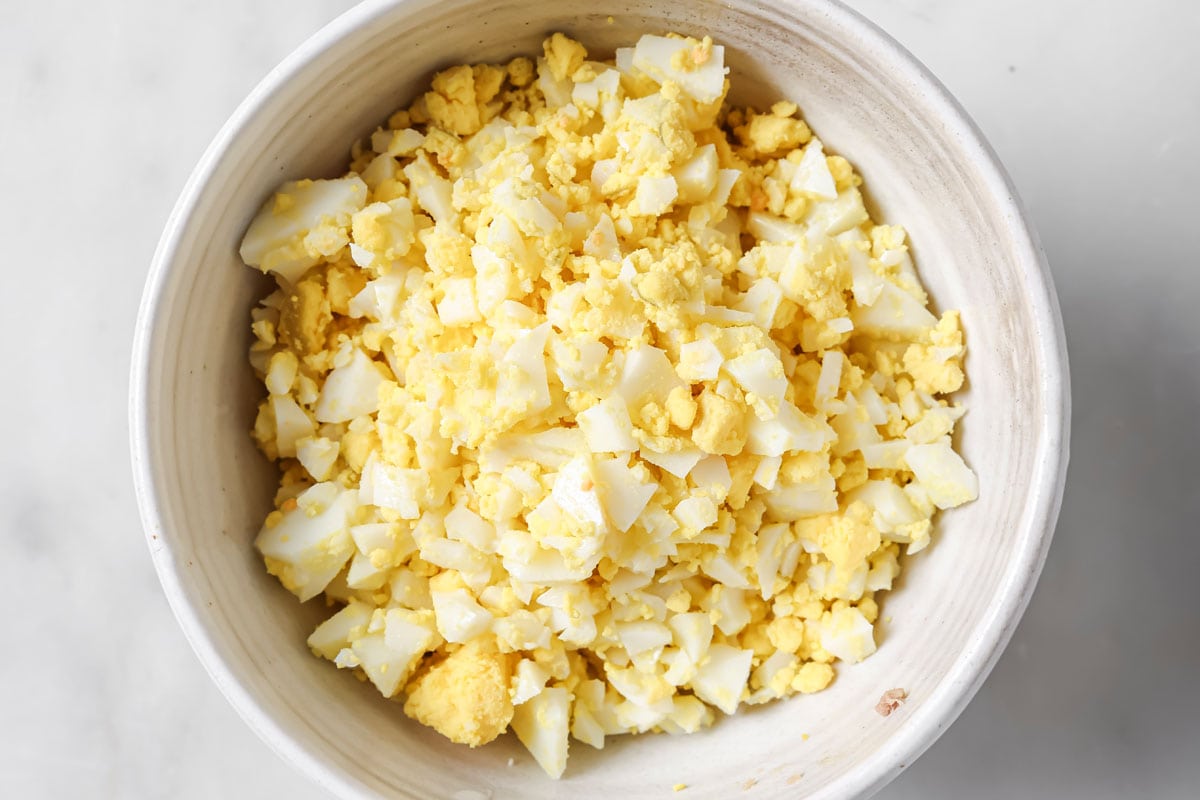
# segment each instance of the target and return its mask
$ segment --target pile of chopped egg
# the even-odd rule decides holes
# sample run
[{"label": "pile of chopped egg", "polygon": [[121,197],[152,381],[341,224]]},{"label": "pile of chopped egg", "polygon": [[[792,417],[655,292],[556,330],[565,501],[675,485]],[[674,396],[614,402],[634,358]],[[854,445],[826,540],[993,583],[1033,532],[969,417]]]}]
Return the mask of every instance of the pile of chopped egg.
[{"label": "pile of chopped egg", "polygon": [[856,663],[876,650],[877,593],[893,586],[901,556],[928,545],[933,514],[976,497],[977,479],[950,445],[962,408],[937,397],[962,386],[963,339],[957,313],[931,314],[900,227],[874,224],[863,206],[859,178],[844,158],[828,155],[789,101],[762,111],[728,108],[723,48],[706,39],[647,35],[606,63],[590,60],[582,44],[556,33],[539,59],[451,68],[434,76],[431,89],[356,147],[345,178],[286,182],[252,222],[240,250],[245,263],[275,275],[279,286],[254,310],[251,361],[268,387],[252,435],[283,472],[275,504],[256,540],[269,571],[304,602],[322,594],[336,611],[307,639],[312,650],[403,701],[404,713],[459,743],[480,746],[511,728],[549,775],[563,774],[570,738],[599,749],[617,733],[694,732],[740,706],[826,688],[838,662]]}]

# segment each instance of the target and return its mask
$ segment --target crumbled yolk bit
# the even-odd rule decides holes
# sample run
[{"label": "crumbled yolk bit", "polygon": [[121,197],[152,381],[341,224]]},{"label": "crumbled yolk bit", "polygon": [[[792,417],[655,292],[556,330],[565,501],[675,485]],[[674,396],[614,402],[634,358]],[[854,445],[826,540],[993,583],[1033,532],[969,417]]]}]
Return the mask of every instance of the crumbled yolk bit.
[{"label": "crumbled yolk bit", "polygon": [[344,178],[287,182],[269,199],[246,233],[240,252],[247,264],[275,275],[279,285],[252,313],[251,361],[267,388],[252,435],[282,471],[274,506],[255,541],[268,570],[303,601],[323,594],[338,609],[309,636],[312,651],[403,702],[404,713],[459,743],[479,747],[511,728],[550,776],[564,773],[569,739],[600,748],[607,736],[652,731],[692,733],[745,705],[820,691],[835,679],[834,662],[854,663],[874,653],[879,598],[900,572],[900,557],[929,545],[935,512],[975,499],[977,479],[950,444],[962,407],[939,397],[963,386],[964,339],[958,312],[933,316],[912,263],[904,230],[869,218],[850,162],[826,151],[790,101],[762,110],[728,107],[724,49],[710,39],[646,36],[607,63],[591,60],[582,44],[555,33],[536,59],[452,67],[353,151]]},{"label": "crumbled yolk bit", "polygon": [[512,656],[498,653],[479,641],[472,641],[421,673],[409,686],[404,711],[411,717],[436,729],[452,741],[474,747],[492,741],[507,729],[513,715],[513,706],[509,690]]}]

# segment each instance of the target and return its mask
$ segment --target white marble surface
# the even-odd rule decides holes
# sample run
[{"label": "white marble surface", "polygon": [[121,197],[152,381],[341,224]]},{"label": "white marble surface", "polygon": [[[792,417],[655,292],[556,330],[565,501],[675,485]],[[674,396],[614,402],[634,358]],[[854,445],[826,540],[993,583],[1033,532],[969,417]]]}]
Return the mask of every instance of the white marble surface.
[{"label": "white marble surface", "polygon": [[[1062,300],[1070,348],[1075,402],[1073,463],[1061,523],[1039,590],[1008,651],[975,701],[946,735],[881,797],[1193,798],[1200,783],[1200,641],[1200,491],[1196,487],[1200,399],[1200,229],[1195,186],[1200,185],[1200,6],[1188,0],[1011,0],[1005,3],[940,0],[853,0],[932,68],[973,114],[1008,165],[1041,231]],[[134,313],[157,234],[194,161],[236,103],[273,64],[352,0],[128,0],[107,3],[0,3],[0,237],[4,245],[0,350],[5,368],[0,415],[7,423],[0,460],[0,642],[0,798],[324,798],[254,737],[212,686],[180,634],[157,585],[134,508],[126,443],[126,381]]]}]

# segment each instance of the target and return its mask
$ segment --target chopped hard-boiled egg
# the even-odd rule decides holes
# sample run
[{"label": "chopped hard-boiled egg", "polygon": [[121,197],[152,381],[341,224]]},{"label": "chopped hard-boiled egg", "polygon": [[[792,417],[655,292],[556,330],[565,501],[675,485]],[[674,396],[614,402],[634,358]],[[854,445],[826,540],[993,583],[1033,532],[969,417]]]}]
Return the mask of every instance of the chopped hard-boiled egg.
[{"label": "chopped hard-boiled egg", "polygon": [[903,229],[870,220],[850,164],[827,151],[787,101],[763,111],[727,107],[724,49],[706,39],[646,35],[607,64],[591,60],[582,44],[555,33],[536,60],[454,67],[434,76],[430,89],[356,147],[345,178],[285,182],[251,223],[240,249],[246,264],[276,276],[279,286],[254,312],[251,361],[267,388],[252,435],[283,472],[275,504],[255,542],[270,572],[303,601],[322,594],[339,607],[307,639],[312,651],[403,702],[404,713],[458,743],[479,747],[510,729],[551,777],[564,773],[570,739],[601,749],[607,736],[652,731],[690,734],[749,704],[823,690],[836,676],[831,662],[855,663],[887,644],[877,637],[878,593],[892,587],[901,554],[929,545],[934,514],[976,498],[979,482],[951,442],[963,408],[939,397],[963,385],[963,336],[957,311],[934,316],[912,265]]}]

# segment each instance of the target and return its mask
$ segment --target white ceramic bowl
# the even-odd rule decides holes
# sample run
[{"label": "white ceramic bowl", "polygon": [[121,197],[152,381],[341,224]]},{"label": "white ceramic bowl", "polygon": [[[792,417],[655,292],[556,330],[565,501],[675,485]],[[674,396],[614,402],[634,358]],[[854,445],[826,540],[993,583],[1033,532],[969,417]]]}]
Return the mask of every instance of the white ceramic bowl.
[{"label": "white ceramic bowl", "polygon": [[[341,797],[641,798],[669,794],[674,783],[688,783],[688,799],[738,797],[749,780],[758,781],[745,797],[852,797],[878,790],[930,745],[967,703],[999,656],[1032,592],[1057,516],[1066,462],[1068,405],[1064,340],[1055,295],[1038,245],[1008,180],[976,128],[935,79],[895,42],[851,11],[825,0],[648,1],[402,0],[364,3],[326,27],[270,74],[233,115],[197,166],[169,221],[153,263],[137,326],[131,401],[134,468],[144,525],[164,589],[191,643],[221,689],[253,728],[285,757]],[[967,405],[960,446],[980,477],[981,499],[941,517],[934,546],[909,562],[899,588],[885,597],[879,652],[864,663],[840,670],[831,689],[721,719],[711,731],[684,737],[653,735],[612,739],[602,752],[575,744],[564,780],[549,781],[511,736],[475,752],[450,744],[348,675],[311,656],[304,643],[322,610],[301,606],[267,574],[250,543],[271,496],[276,474],[247,437],[261,389],[247,367],[248,313],[266,280],[240,264],[236,251],[245,226],[266,195],[283,179],[336,174],[345,168],[348,146],[412,96],[437,67],[537,52],[544,34],[566,30],[600,53],[650,32],[708,33],[726,46],[736,102],[794,99],[827,144],[860,168],[876,212],[909,228],[920,273],[939,307],[961,308],[969,345]],[[885,719],[872,710],[882,691],[905,687],[910,698],[901,711]]]}]

